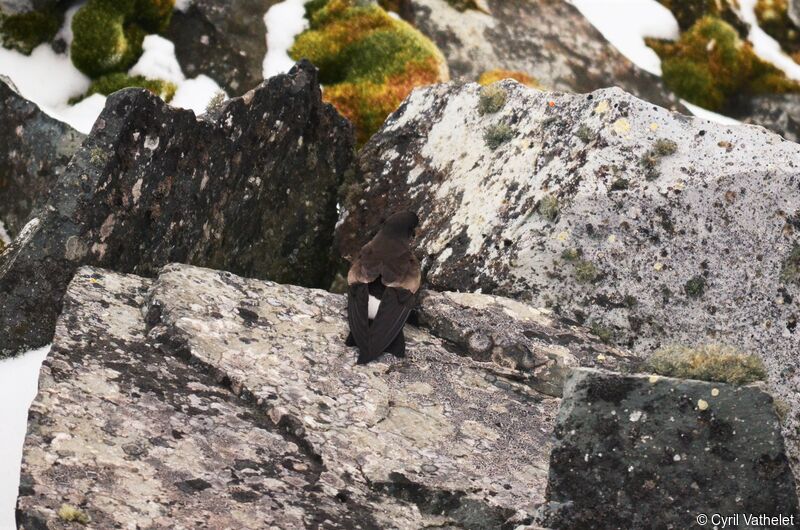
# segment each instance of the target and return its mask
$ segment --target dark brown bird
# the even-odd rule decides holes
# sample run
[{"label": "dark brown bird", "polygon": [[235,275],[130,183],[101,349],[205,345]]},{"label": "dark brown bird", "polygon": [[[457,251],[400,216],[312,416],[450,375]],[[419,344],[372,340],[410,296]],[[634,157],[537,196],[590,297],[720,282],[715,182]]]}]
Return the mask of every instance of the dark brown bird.
[{"label": "dark brown bird", "polygon": [[348,346],[357,346],[359,350],[358,364],[365,364],[375,359],[386,351],[398,357],[405,357],[405,342],[403,327],[414,305],[421,281],[420,265],[410,248],[419,221],[415,213],[404,211],[391,215],[376,236],[360,250],[348,273],[348,316],[350,332],[346,342]]}]

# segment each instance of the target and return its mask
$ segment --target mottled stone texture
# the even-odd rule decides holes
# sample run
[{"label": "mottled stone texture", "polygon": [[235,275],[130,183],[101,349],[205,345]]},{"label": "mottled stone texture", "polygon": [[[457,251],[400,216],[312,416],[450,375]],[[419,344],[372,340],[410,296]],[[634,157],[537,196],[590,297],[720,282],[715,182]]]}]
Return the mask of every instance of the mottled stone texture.
[{"label": "mottled stone texture", "polygon": [[629,352],[604,344],[573,322],[560,318],[548,311],[506,298],[484,294],[426,291],[421,297],[417,311],[419,323],[437,336],[457,346],[458,351],[478,361],[491,362],[517,370],[529,377],[528,384],[544,394],[560,397],[566,375],[576,366],[603,367],[619,371],[629,371],[637,368],[641,361]]},{"label": "mottled stone texture", "polygon": [[[644,354],[664,344],[722,342],[764,358],[772,391],[790,406],[784,429],[794,459],[800,456],[800,359],[796,353],[800,334],[800,276],[797,272],[800,224],[800,147],[756,126],[725,126],[675,114],[637,99],[619,89],[607,89],[584,95],[538,92],[506,80],[507,101],[498,113],[479,114],[480,86],[448,84],[415,91],[360,153],[358,177],[348,185],[338,237],[341,254],[351,256],[381,223],[381,213],[409,207],[421,216],[417,248],[429,283],[433,289],[493,293],[527,301],[579,322],[611,341]],[[504,138],[508,139],[492,151],[486,139]]]},{"label": "mottled stone texture", "polygon": [[[38,396],[32,408],[24,452],[18,516],[23,528],[60,528],[55,512],[65,502],[89,514],[95,527],[182,528],[203,524],[210,528],[510,528],[531,522],[536,506],[543,501],[551,436],[559,400],[535,391],[516,370],[472,359],[424,330],[407,326],[408,358],[400,360],[388,355],[366,366],[355,365],[356,351],[343,345],[346,331],[345,297],[317,290],[246,279],[227,273],[171,264],[153,281],[92,268],[81,268],[69,287],[49,358],[45,362]],[[522,314],[536,312],[511,304]],[[553,334],[569,332],[555,325]]]},{"label": "mottled stone texture", "polygon": [[794,516],[796,523],[800,518],[794,480],[786,457],[772,398],[757,387],[735,387],[725,384],[642,376],[627,376],[589,369],[578,369],[567,382],[556,428],[557,441],[552,450],[547,494],[549,502],[543,511],[545,524],[555,529],[590,528],[614,529],[645,528],[683,529],[695,527],[697,514],[740,514],[739,528],[762,528],[758,525],[745,526],[743,514]]},{"label": "mottled stone texture", "polygon": [[684,108],[658,77],[638,68],[613,47],[576,8],[564,0],[486,0],[487,12],[474,9],[458,10],[450,0],[400,0],[400,13],[436,43],[445,55],[452,77],[475,81],[483,72],[496,69],[520,71],[532,76],[548,89],[579,92],[586,92],[610,86],[619,86],[644,99],[663,106],[679,109]]},{"label": "mottled stone texture", "polygon": [[266,29],[262,19],[265,12],[278,0],[193,0],[185,11],[175,11],[166,37],[175,43],[177,57],[185,74],[191,77],[204,74],[215,80],[229,95],[239,95],[259,85],[263,79],[263,61],[267,50],[266,41]]},{"label": "mottled stone texture", "polygon": [[8,78],[0,76],[0,172],[0,219],[11,237],[15,236],[19,231],[39,200],[44,199],[85,137],[67,125],[48,116],[34,104],[21,96]]},{"label": "mottled stone texture", "polygon": [[130,89],[113,94],[91,132],[51,192],[50,199],[0,260],[0,357],[49,342],[67,283],[80,265],[91,264],[146,276],[155,274],[160,266],[175,261],[204,265],[252,276],[309,285],[324,285],[330,282],[330,248],[336,213],[336,193],[345,172],[350,169],[353,153],[352,126],[330,106],[322,103],[315,68],[303,62],[287,75],[276,76],[245,96],[228,101],[213,120],[197,120],[192,112],[173,108],[144,90]]},{"label": "mottled stone texture", "polygon": [[734,114],[734,117],[750,124],[762,125],[779,134],[788,140],[795,142],[800,141],[800,94],[784,94],[782,95],[772,95],[756,96],[742,102]]}]

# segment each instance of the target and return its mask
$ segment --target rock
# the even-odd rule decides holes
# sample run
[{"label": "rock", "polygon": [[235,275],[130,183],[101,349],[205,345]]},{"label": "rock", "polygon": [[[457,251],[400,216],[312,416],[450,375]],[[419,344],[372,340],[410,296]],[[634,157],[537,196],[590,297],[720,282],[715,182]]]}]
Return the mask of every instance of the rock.
[{"label": "rock", "polygon": [[17,50],[25,54],[30,54],[35,47],[42,43],[50,41],[56,34],[62,25],[65,10],[68,2],[60,0],[0,0],[0,43],[5,47]]},{"label": "rock", "polygon": [[67,283],[80,265],[91,264],[147,276],[155,274],[161,265],[174,261],[205,265],[253,276],[307,285],[331,284],[330,248],[336,215],[337,190],[345,172],[351,168],[354,142],[351,126],[328,105],[322,103],[314,67],[302,62],[287,75],[276,76],[243,97],[232,100],[217,112],[216,119],[197,120],[191,111],[172,108],[146,90],[127,89],[110,96],[102,114],[52,191],[47,206],[39,211],[0,260],[0,329],[8,331],[0,337],[0,357],[49,343]]},{"label": "rock", "polygon": [[747,123],[761,125],[781,135],[788,140],[795,142],[800,141],[800,94],[783,94],[781,95],[767,95],[750,98],[739,108],[733,113],[734,117]]},{"label": "rock", "polygon": [[40,199],[46,199],[47,192],[52,188],[73,154],[77,149],[85,136],[64,123],[52,118],[39,109],[36,105],[21,96],[8,78],[0,76],[0,114],[3,126],[0,130],[0,219],[11,237],[17,234]]},{"label": "rock", "polygon": [[277,0],[193,0],[184,11],[178,10],[174,13],[171,25],[165,36],[175,44],[177,58],[188,78],[204,74],[214,79],[229,95],[239,95],[259,85],[263,79],[263,62],[266,52],[266,29],[261,18]]},{"label": "rock", "polygon": [[800,2],[797,0],[788,0],[788,15],[791,20],[796,26],[800,27]]},{"label": "rock", "polygon": [[[38,396],[31,409],[17,510],[20,528],[57,528],[52,516],[64,502],[86,513],[94,527],[189,527],[200,521],[212,528],[420,528],[428,526],[468,528],[509,528],[528,522],[537,504],[543,501],[552,426],[559,400],[540,394],[518,379],[518,372],[457,354],[429,332],[407,326],[408,358],[400,360],[388,355],[367,366],[355,366],[355,350],[344,346],[346,331],[345,297],[322,291],[240,278],[230,273],[170,264],[153,280],[82,267],[69,286],[50,355],[44,363]],[[554,326],[553,333],[570,333]]]},{"label": "rock", "polygon": [[417,248],[430,287],[437,290],[475,291],[505,296],[552,308],[558,315],[572,319],[612,341],[645,355],[661,345],[721,342],[760,356],[766,364],[772,392],[790,405],[784,431],[792,458],[800,457],[800,361],[797,356],[800,310],[800,147],[758,127],[722,125],[670,113],[614,88],[583,95],[538,92],[505,80],[506,99],[498,113],[479,114],[480,86],[448,84],[415,91],[360,153],[358,176],[348,183],[337,239],[342,256],[350,256],[379,227],[381,213],[403,208],[415,210],[421,218]]},{"label": "rock", "polygon": [[699,514],[739,515],[739,522],[733,526],[760,528],[768,525],[745,523],[744,516],[782,516],[787,519],[780,526],[790,526],[788,517],[800,518],[794,480],[789,466],[771,396],[755,386],[736,387],[725,384],[643,376],[627,376],[589,369],[579,369],[568,379],[556,428],[556,442],[551,454],[545,523],[553,529],[582,527],[609,528],[689,528],[695,526]]},{"label": "rock", "polygon": [[639,69],[612,46],[575,7],[565,1],[487,0],[488,12],[475,9],[458,10],[449,0],[401,0],[399,12],[438,45],[446,57],[452,77],[474,82],[485,72],[497,69],[517,71],[533,77],[543,86],[551,90],[585,92],[609,86],[618,86],[648,101],[670,108],[683,109],[682,105],[663,85],[658,77]]},{"label": "rock", "polygon": [[505,298],[483,294],[450,292],[440,293],[430,291],[423,294],[418,309],[418,322],[435,335],[456,345],[458,350],[478,361],[493,363],[535,375],[530,384],[536,391],[560,398],[566,375],[576,366],[605,367],[610,369],[628,371],[638,367],[639,359],[628,352],[605,345],[574,323],[557,317],[548,311],[534,308],[526,304]]}]

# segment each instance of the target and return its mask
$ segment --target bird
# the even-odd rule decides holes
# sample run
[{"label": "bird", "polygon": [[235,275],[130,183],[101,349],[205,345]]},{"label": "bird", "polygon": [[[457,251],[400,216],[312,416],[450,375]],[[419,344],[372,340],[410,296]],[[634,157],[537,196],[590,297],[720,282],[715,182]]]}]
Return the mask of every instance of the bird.
[{"label": "bird", "polygon": [[348,272],[348,320],[350,331],[346,341],[346,346],[357,346],[359,351],[357,364],[367,364],[387,352],[401,358],[405,357],[405,339],[403,331],[404,325],[415,303],[421,280],[421,271],[419,262],[410,248],[420,221],[415,213],[408,211],[400,211],[388,217],[379,231],[372,240],[362,247]]}]

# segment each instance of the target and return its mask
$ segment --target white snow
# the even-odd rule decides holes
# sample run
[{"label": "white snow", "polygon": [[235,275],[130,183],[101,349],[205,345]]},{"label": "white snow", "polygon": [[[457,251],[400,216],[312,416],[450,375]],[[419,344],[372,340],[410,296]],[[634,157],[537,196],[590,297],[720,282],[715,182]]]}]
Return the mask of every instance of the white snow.
[{"label": "white snow", "polygon": [[267,32],[267,52],[263,64],[263,74],[265,79],[281,73],[287,73],[296,62],[288,56],[288,52],[298,34],[308,28],[308,21],[305,17],[304,5],[309,0],[286,0],[272,6],[263,17]]},{"label": "white snow", "polygon": [[750,25],[750,30],[748,35],[748,39],[753,45],[754,52],[762,59],[774,65],[785,72],[788,77],[796,80],[800,80],[800,64],[796,63],[793,59],[783,52],[778,42],[776,41],[759,27],[757,18],[754,11],[757,0],[739,0],[742,18]]},{"label": "white snow", "polygon": [[175,3],[175,9],[176,9],[182,12],[186,12],[192,4],[194,0],[176,0]]},{"label": "white snow", "polygon": [[681,103],[697,117],[714,122],[727,125],[739,125],[742,123],[735,119],[706,109],[690,103],[685,100],[681,100]]},{"label": "white snow", "polygon": [[[35,48],[30,56],[0,47],[0,73],[10,78],[24,97],[34,102],[47,114],[70,125],[87,135],[104,106],[106,98],[101,95],[94,95],[74,105],[69,105],[69,100],[85,93],[90,84],[90,79],[75,68],[67,54],[56,54],[48,43]],[[144,53],[137,63],[128,71],[133,75],[142,75],[150,79],[164,79],[174,82],[179,87],[171,105],[191,109],[197,114],[202,114],[211,100],[221,89],[212,79],[203,75],[193,79],[186,79],[177,60],[172,42],[157,35],[148,35],[143,42]],[[69,44],[72,39],[70,26],[72,16],[79,6],[68,10],[66,23],[59,33]]]},{"label": "white snow", "polygon": [[0,361],[0,425],[2,429],[0,433],[0,529],[16,529],[14,513],[19,484],[19,476],[23,445],[27,429],[27,418],[28,410],[37,392],[39,371],[42,363],[50,349],[48,346],[8,360]]},{"label": "white snow", "polygon": [[655,0],[569,0],[573,5],[589,20],[602,35],[626,57],[640,68],[656,75],[661,75],[660,59],[654,51],[645,44],[644,37],[651,37],[674,40],[679,36],[678,24],[671,12]]},{"label": "white snow", "polygon": [[1,242],[7,245],[11,243],[11,239],[5,227],[4,223],[0,220],[0,240]]}]

